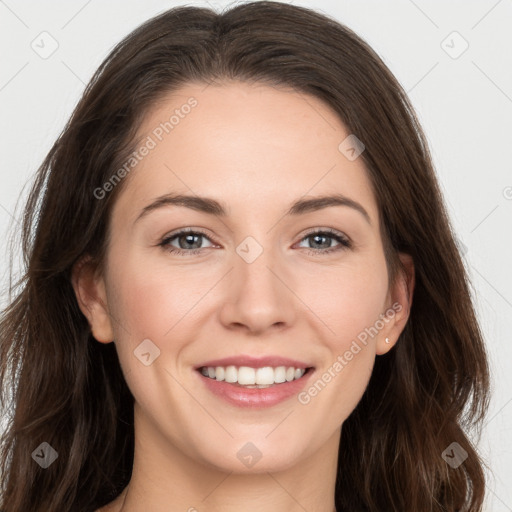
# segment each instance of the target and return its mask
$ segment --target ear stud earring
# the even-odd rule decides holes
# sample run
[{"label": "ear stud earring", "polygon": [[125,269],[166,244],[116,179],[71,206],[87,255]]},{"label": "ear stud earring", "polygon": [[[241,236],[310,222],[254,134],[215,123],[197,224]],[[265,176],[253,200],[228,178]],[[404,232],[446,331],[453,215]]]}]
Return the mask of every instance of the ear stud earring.
[{"label": "ear stud earring", "polygon": [[390,341],[388,337],[386,337],[385,340],[386,343],[390,343]]}]

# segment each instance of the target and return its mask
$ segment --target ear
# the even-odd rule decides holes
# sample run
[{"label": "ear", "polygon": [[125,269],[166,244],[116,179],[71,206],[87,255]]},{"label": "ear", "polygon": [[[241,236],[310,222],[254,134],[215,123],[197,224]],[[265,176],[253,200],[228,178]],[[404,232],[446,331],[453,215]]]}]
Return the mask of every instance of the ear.
[{"label": "ear", "polygon": [[412,258],[409,254],[403,253],[399,253],[399,258],[402,265],[399,269],[399,274],[396,279],[394,284],[389,291],[386,302],[387,308],[384,314],[384,327],[381,331],[377,340],[376,353],[379,355],[385,354],[395,345],[409,318],[412,304],[415,281],[415,276],[414,263]]},{"label": "ear", "polygon": [[73,266],[71,280],[79,306],[82,312],[88,320],[93,335],[96,340],[105,343],[109,343],[113,341],[114,337],[111,319],[108,307],[104,278],[97,273],[97,265],[94,264],[89,256],[85,256]]}]

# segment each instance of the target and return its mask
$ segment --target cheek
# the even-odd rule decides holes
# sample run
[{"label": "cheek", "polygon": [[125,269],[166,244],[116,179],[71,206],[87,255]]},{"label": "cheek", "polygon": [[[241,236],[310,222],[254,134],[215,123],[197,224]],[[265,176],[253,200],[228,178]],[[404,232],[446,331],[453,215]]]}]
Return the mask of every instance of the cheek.
[{"label": "cheek", "polygon": [[[148,412],[158,410],[176,391],[180,394],[180,387],[173,386],[174,382],[166,370],[174,374],[183,349],[186,348],[192,330],[189,326],[190,317],[194,311],[193,307],[212,285],[205,276],[153,262],[143,261],[140,256],[119,250],[117,254],[112,252],[109,267],[109,303],[116,340],[116,348],[126,381],[137,402]],[[143,362],[145,353],[149,353],[150,364],[146,366]],[[180,396],[186,402],[187,396]]]},{"label": "cheek", "polygon": [[[372,328],[379,319],[384,304],[387,291],[387,275],[385,266],[370,265],[358,268],[339,269],[328,276],[319,274],[314,282],[322,286],[317,288],[305,299],[323,323],[330,327],[321,329],[326,335],[320,338],[319,349],[325,356],[316,378],[298,397],[300,402],[310,417],[314,428],[322,429],[334,429],[341,425],[357,406],[369,382],[375,360],[375,332]],[[325,410],[329,410],[329,416],[325,415]]]},{"label": "cheek", "polygon": [[374,325],[383,311],[387,290],[387,271],[384,259],[364,264],[341,266],[337,268],[317,269],[315,273],[308,277],[306,286],[301,286],[300,294],[304,301],[310,308],[330,329],[328,329],[330,344],[338,349],[342,349],[366,329]]},{"label": "cheek", "polygon": [[183,325],[178,323],[192,310],[194,306],[212,285],[214,281],[211,273],[203,270],[192,270],[186,267],[171,266],[165,263],[165,259],[144,259],[140,256],[125,253],[123,257],[112,258],[113,266],[111,277],[114,307],[112,311],[125,328],[119,334],[124,337],[128,334],[134,340],[147,338],[162,339],[169,335],[176,324],[182,329]]}]

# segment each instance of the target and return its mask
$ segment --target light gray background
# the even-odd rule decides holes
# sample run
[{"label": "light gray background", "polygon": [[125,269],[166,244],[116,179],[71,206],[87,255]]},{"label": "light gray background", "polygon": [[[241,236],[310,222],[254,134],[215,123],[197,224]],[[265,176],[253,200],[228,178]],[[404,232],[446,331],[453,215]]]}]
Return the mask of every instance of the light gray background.
[{"label": "light gray background", "polygon": [[[479,449],[491,468],[486,509],[493,512],[512,511],[512,389],[510,321],[512,317],[512,166],[510,157],[512,142],[512,0],[452,1],[400,0],[384,2],[376,0],[335,0],[305,1],[296,0],[291,3],[321,10],[347,25],[368,41],[387,64],[409,94],[427,134],[446,202],[461,245],[473,284],[475,302],[490,354],[493,376],[493,399]],[[113,46],[143,21],[168,8],[186,2],[153,0],[144,2],[135,0],[46,2],[0,0],[0,44],[3,56],[0,72],[1,144],[0,190],[1,284],[4,291],[8,275],[7,230],[18,227],[21,211],[15,207],[22,188],[33,175],[65,123],[90,77]],[[58,49],[45,60],[31,48],[31,44],[50,49],[50,36],[39,36],[45,30],[58,42]],[[212,6],[218,10],[228,5],[227,1],[186,1],[190,5]],[[0,298],[0,307],[5,307],[9,297],[4,292]],[[460,56],[465,40],[469,46]]]}]

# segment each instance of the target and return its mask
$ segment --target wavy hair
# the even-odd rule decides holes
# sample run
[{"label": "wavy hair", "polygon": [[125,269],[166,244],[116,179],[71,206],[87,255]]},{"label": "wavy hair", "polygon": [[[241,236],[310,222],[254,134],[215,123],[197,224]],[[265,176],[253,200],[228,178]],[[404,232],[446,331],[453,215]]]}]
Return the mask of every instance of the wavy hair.
[{"label": "wavy hair", "polygon": [[[489,369],[483,338],[475,313],[466,269],[459,253],[434,170],[426,138],[404,90],[374,50],[344,24],[314,10],[267,0],[236,5],[220,13],[209,9],[185,6],[172,8],[142,24],[115,47],[96,71],[70,118],[39,169],[26,202],[20,240],[24,265],[22,277],[8,288],[10,301],[0,316],[0,367],[1,405],[10,412],[0,447],[2,479],[0,506],[4,512],[91,512],[116,498],[131,479],[134,446],[133,397],[122,375],[114,344],[96,343],[77,302],[71,282],[71,268],[87,254],[102,268],[109,235],[109,216],[126,179],[101,201],[92,192],[106,183],[134,149],[137,130],[145,114],[160,98],[186,84],[237,81],[287,87],[322,100],[366,146],[362,157],[378,204],[383,240],[391,281],[397,276],[398,252],[410,253],[415,263],[415,290],[409,320],[393,350],[378,357],[362,400],[342,425],[334,501],[338,511],[434,512],[481,511],[485,490],[484,463],[469,438],[469,430],[480,431],[489,402]],[[42,442],[47,442],[59,453],[57,461],[43,471],[31,455]],[[469,455],[461,465],[454,469],[442,458],[443,451],[456,441]]]}]

